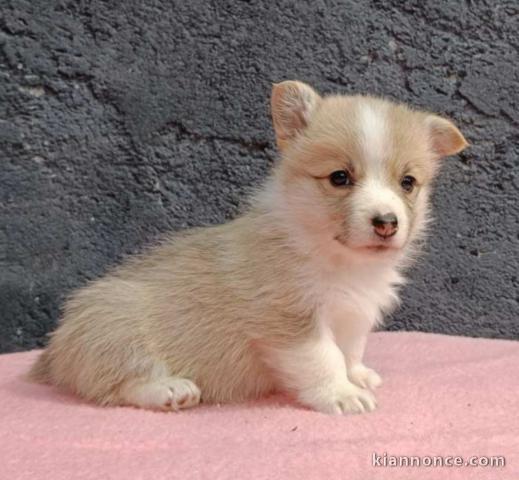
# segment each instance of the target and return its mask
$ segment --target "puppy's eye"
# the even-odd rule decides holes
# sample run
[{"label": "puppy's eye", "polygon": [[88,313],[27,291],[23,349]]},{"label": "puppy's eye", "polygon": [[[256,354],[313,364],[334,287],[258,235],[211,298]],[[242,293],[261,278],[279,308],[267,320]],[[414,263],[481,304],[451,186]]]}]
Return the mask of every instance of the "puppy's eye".
[{"label": "puppy's eye", "polygon": [[331,174],[329,178],[330,178],[330,182],[333,186],[338,187],[342,187],[352,185],[353,182],[351,177],[347,171],[343,170],[339,170],[332,173]]},{"label": "puppy's eye", "polygon": [[404,176],[401,181],[401,185],[402,189],[408,193],[412,192],[414,188],[416,183],[416,179],[412,176]]}]

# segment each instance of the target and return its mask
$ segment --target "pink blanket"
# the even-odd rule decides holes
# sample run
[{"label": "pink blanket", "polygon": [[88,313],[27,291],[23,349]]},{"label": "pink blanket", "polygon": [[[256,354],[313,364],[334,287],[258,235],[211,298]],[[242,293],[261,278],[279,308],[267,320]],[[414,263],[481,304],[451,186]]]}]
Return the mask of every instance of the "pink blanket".
[{"label": "pink blanket", "polygon": [[[367,363],[381,373],[385,382],[378,391],[379,409],[372,413],[356,416],[328,416],[301,408],[280,396],[253,403],[231,406],[207,406],[179,413],[148,412],[130,408],[99,408],[45,386],[29,384],[20,378],[34,359],[36,352],[0,356],[0,478],[8,480],[141,479],[157,480],[220,479],[342,479],[346,480],[395,479],[519,479],[519,342],[475,339],[415,333],[375,333],[370,340]],[[480,466],[439,466],[440,463],[471,462]],[[494,457],[504,457],[505,466],[481,466],[488,463],[502,465],[502,459]]]}]

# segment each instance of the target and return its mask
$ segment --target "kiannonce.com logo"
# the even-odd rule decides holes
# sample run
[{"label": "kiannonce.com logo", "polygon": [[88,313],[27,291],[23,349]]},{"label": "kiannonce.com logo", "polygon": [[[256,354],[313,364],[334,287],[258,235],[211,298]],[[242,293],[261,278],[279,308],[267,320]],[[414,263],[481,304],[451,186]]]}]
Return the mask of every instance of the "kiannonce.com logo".
[{"label": "kiannonce.com logo", "polygon": [[506,464],[506,460],[504,456],[472,456],[468,457],[456,456],[419,456],[391,455],[387,453],[379,454],[374,452],[372,455],[372,466],[375,467],[463,467],[484,467],[503,468]]}]

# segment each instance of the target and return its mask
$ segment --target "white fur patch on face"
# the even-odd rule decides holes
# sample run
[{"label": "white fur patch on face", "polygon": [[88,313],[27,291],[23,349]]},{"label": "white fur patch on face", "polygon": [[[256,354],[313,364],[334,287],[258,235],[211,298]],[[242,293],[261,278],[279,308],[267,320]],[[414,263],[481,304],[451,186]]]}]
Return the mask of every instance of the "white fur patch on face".
[{"label": "white fur patch on face", "polygon": [[354,243],[360,245],[368,245],[379,240],[374,233],[373,226],[371,221],[374,216],[392,213],[397,217],[398,223],[398,231],[387,243],[394,247],[402,248],[407,238],[409,227],[409,221],[405,206],[401,199],[383,179],[376,178],[370,173],[368,179],[360,186],[351,200],[352,208],[352,213],[349,220],[351,232],[350,233],[350,240]]},{"label": "white fur patch on face", "polygon": [[386,116],[387,107],[383,105],[379,106],[374,106],[367,103],[360,103],[359,122],[360,137],[362,141],[362,146],[366,162],[375,169],[380,169],[380,166],[386,155],[389,147],[390,138]]}]

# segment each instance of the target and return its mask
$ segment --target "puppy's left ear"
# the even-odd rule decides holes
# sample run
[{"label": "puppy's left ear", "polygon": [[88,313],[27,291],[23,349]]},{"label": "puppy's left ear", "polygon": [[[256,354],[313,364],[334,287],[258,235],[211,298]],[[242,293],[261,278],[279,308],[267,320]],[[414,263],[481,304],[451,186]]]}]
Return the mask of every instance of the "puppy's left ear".
[{"label": "puppy's left ear", "polygon": [[451,121],[436,115],[428,115],[425,120],[429,132],[429,136],[432,150],[440,158],[456,154],[465,149],[469,144],[459,130]]},{"label": "puppy's left ear", "polygon": [[321,98],[310,85],[297,81],[286,81],[273,85],[271,97],[271,107],[272,117],[278,148],[282,151],[306,128]]}]

